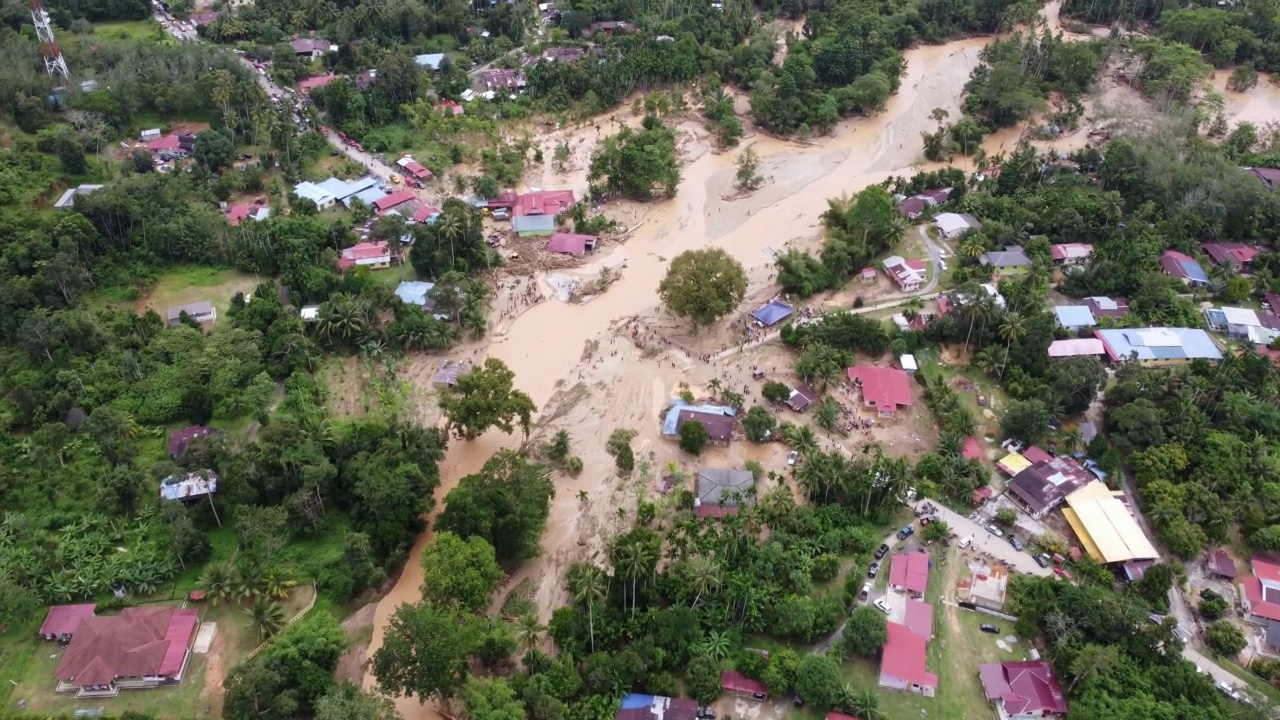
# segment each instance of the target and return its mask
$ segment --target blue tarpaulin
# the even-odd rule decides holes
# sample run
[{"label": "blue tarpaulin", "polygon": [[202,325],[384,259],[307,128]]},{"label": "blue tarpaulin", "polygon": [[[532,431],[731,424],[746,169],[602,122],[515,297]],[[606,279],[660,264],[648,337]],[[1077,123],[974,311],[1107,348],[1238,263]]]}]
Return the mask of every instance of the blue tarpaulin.
[{"label": "blue tarpaulin", "polygon": [[654,700],[654,696],[645,694],[627,693],[622,698],[621,705],[621,709],[639,709],[652,707]]},{"label": "blue tarpaulin", "polygon": [[788,304],[775,299],[752,313],[752,317],[766,327],[771,326],[789,317],[793,312],[793,308]]}]

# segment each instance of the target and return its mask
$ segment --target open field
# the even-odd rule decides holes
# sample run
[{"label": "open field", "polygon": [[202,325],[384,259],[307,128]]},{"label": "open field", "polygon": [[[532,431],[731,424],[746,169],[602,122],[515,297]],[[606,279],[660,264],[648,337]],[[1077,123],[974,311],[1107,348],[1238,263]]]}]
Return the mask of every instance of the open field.
[{"label": "open field", "polygon": [[175,269],[166,273],[150,288],[143,291],[134,304],[135,311],[141,314],[153,309],[163,318],[168,308],[195,302],[206,301],[213,303],[221,315],[230,307],[232,297],[238,292],[251,293],[265,278],[233,270],[221,270],[193,267]]},{"label": "open field", "polygon": [[145,20],[95,23],[92,35],[83,36],[59,34],[59,39],[67,44],[90,43],[97,39],[125,42],[126,41],[142,41],[165,44],[172,44],[176,41],[155,22],[149,18]]}]

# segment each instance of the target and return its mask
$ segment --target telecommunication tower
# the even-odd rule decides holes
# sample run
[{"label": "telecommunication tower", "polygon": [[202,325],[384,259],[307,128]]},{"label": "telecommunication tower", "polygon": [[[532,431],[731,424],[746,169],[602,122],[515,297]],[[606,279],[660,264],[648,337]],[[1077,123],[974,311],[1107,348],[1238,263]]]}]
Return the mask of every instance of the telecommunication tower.
[{"label": "telecommunication tower", "polygon": [[35,26],[36,32],[47,73],[52,77],[61,77],[69,80],[69,69],[56,42],[48,13],[43,7],[42,0],[28,0],[28,6]]}]

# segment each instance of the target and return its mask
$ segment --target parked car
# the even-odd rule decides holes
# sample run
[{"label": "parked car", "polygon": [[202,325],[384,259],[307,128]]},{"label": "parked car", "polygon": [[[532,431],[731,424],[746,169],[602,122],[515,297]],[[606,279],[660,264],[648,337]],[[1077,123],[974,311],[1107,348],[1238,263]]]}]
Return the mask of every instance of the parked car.
[{"label": "parked car", "polygon": [[904,540],[913,534],[914,534],[914,528],[910,526],[906,526],[897,533],[897,538],[900,540]]},{"label": "parked car", "polygon": [[1016,536],[1010,535],[1008,540],[1015,550],[1021,552],[1024,548],[1022,543]]},{"label": "parked car", "polygon": [[877,574],[879,566],[879,563],[873,563],[869,566],[867,574],[869,578],[875,578]]},{"label": "parked car", "polygon": [[1180,626],[1175,626],[1173,632],[1177,638],[1181,640],[1185,644],[1191,642],[1191,634]]},{"label": "parked car", "polygon": [[981,624],[980,629],[984,632],[994,634],[1000,634],[1000,627],[992,624]]},{"label": "parked car", "polygon": [[1041,554],[1034,557],[1035,562],[1042,568],[1047,568],[1050,563],[1050,557],[1046,554]]},{"label": "parked car", "polygon": [[872,604],[877,608],[887,615],[891,614],[891,609],[887,602],[882,598],[877,600]]},{"label": "parked car", "polygon": [[996,537],[1003,537],[1004,533],[998,526],[993,523],[988,525],[985,529],[989,532]]},{"label": "parked car", "polygon": [[1234,688],[1228,683],[1224,681],[1220,681],[1215,684],[1216,689],[1228,697],[1236,700],[1237,694]]},{"label": "parked car", "polygon": [[859,601],[864,602],[868,599],[869,594],[872,588],[872,583],[865,583],[859,595]]},{"label": "parked car", "polygon": [[798,457],[798,451],[793,450],[788,454],[787,461],[787,466],[793,466],[796,464]]},{"label": "parked car", "polygon": [[890,550],[889,546],[886,544],[882,544],[876,551],[874,555],[875,559],[878,560],[882,559]]},{"label": "parked car", "polygon": [[973,541],[973,536],[966,536],[959,541],[959,547],[963,549],[970,547]]},{"label": "parked car", "polygon": [[699,707],[696,717],[700,720],[713,720],[716,718],[716,714],[715,710],[709,707]]}]

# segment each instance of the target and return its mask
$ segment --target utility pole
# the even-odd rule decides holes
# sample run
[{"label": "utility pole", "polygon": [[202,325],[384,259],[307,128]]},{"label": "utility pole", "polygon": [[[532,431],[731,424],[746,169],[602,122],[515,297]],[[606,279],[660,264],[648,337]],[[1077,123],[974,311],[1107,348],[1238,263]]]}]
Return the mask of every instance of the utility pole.
[{"label": "utility pole", "polygon": [[52,77],[60,77],[64,79],[69,79],[69,69],[56,42],[48,13],[43,7],[42,0],[28,0],[28,5],[33,21],[47,73]]}]

